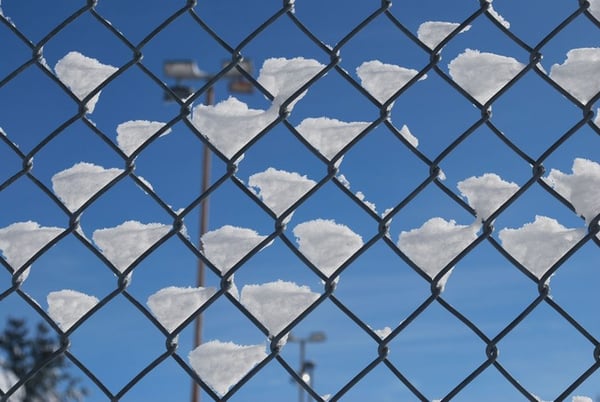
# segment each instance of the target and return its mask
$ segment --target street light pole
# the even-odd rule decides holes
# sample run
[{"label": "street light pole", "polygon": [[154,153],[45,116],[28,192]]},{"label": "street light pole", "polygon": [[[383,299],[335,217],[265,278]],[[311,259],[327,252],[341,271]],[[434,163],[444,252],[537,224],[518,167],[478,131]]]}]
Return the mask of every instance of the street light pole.
[{"label": "street light pole", "polygon": [[[201,80],[208,81],[214,76],[199,69],[195,61],[191,60],[172,60],[164,62],[164,71],[166,75],[176,80],[176,85],[170,88],[175,95],[182,99],[188,98],[194,92],[192,88],[181,84],[181,80]],[[224,75],[229,79],[228,91],[232,92],[245,93],[252,93],[253,87],[238,70],[233,69]],[[210,184],[211,154],[209,147],[204,142],[203,151],[201,194],[205,194]],[[208,230],[209,204],[209,197],[205,196],[201,203],[201,207],[199,228],[198,249],[202,250],[201,238]],[[202,343],[203,320],[202,314],[199,314],[195,320],[194,331],[193,350]],[[205,265],[203,260],[198,258],[196,287],[205,287]],[[192,379],[191,402],[200,402],[200,390],[198,384]],[[205,105],[210,106],[214,104],[215,98],[214,87],[210,86],[206,91]],[[248,60],[242,60],[238,64],[248,73],[252,73],[252,63]],[[166,101],[173,101],[173,95],[169,93],[164,95]]]},{"label": "street light pole", "polygon": [[[209,186],[210,182],[211,154],[209,148],[205,142],[203,148],[203,172],[201,190],[201,194],[205,194]],[[198,243],[198,248],[202,249],[201,237],[208,231],[209,198],[205,197],[201,203],[200,228]],[[193,350],[202,343],[203,321],[202,313],[195,319]],[[196,287],[204,287],[205,283],[205,265],[202,259],[198,258],[197,277]],[[200,402],[199,386],[194,380],[192,382],[191,402]],[[207,90],[206,94],[205,105],[210,106],[214,104],[214,89],[211,85]]]},{"label": "street light pole", "polygon": [[[303,338],[295,337],[291,332],[288,336],[288,341],[298,343],[300,350],[300,358],[298,374],[302,380],[306,382],[312,387],[313,383],[313,373],[315,365],[314,362],[306,360],[306,343],[315,343],[324,342],[326,339],[325,333],[321,331],[316,332],[312,332],[307,338]],[[299,382],[298,387],[298,402],[304,402],[305,389]],[[308,393],[307,398],[308,401],[313,400]]]}]

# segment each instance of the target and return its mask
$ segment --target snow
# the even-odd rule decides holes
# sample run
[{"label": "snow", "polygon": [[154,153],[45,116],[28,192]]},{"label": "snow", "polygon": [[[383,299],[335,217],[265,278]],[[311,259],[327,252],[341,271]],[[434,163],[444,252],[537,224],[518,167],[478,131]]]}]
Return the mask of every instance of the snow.
[{"label": "snow", "polygon": [[58,197],[70,211],[75,212],[89,200],[93,196],[123,172],[123,169],[114,168],[106,169],[100,166],[85,162],[81,162],[71,167],[56,174],[51,178],[53,190]]},{"label": "snow", "polygon": [[467,49],[449,63],[449,72],[452,79],[480,103],[484,104],[521,71],[526,66],[513,58],[492,53],[481,52],[477,50]]},{"label": "snow", "polygon": [[213,296],[217,290],[213,288],[194,288],[190,287],[184,288],[171,286],[171,287],[164,288],[153,294],[147,299],[147,304],[152,313],[168,332],[172,332]]},{"label": "snow", "polygon": [[583,158],[576,158],[573,163],[572,168],[572,174],[566,174],[553,168],[546,179],[546,181],[551,187],[565,198],[572,204],[578,214],[584,217],[587,225],[600,213],[600,164]]},{"label": "snow", "polygon": [[249,186],[256,189],[258,193],[258,197],[278,216],[284,212],[312,188],[318,183],[295,172],[290,172],[269,168],[263,172],[257,173],[249,177]]},{"label": "snow", "polygon": [[[510,23],[501,15],[495,10],[491,4],[488,9],[489,14],[501,24],[504,28],[509,29],[510,27]],[[491,3],[491,0],[489,2]]]},{"label": "snow", "polygon": [[[417,31],[418,38],[431,49],[433,49],[437,46],[451,33],[461,25],[458,23],[435,21],[427,21],[420,25]],[[460,33],[467,31],[472,27],[468,24]]]},{"label": "snow", "polygon": [[48,309],[48,314],[58,325],[65,332],[99,302],[97,298],[77,291],[65,289],[60,291],[50,292],[47,297]]},{"label": "snow", "polygon": [[247,285],[242,288],[240,301],[269,331],[272,336],[279,334],[290,322],[296,318],[310,306],[314,302],[319,298],[320,294],[314,292],[307,286],[299,286],[295,283],[278,280],[279,281],[257,285]]},{"label": "snow", "polygon": [[367,122],[345,122],[325,117],[317,118],[306,118],[295,128],[305,139],[325,157],[330,160],[371,124]]},{"label": "snow", "polygon": [[[18,377],[11,371],[3,367],[2,366],[2,362],[0,359],[0,389],[4,392],[6,392],[19,381]],[[24,387],[20,387],[16,392],[12,394],[10,398],[7,402],[20,402],[24,401],[26,396]],[[1,14],[1,8],[0,10],[0,16]]]},{"label": "snow", "polygon": [[234,97],[229,98],[215,105],[198,105],[193,109],[192,122],[197,129],[226,157],[230,159],[244,146],[277,118],[277,112],[271,109],[266,111],[257,109],[251,109],[243,102]]},{"label": "snow", "polygon": [[[304,85],[323,70],[326,66],[313,59],[305,59],[301,57],[291,59],[279,58],[272,58],[265,60],[259,74],[257,81],[274,96],[272,109],[277,113],[280,106],[291,96]],[[305,91],[292,101],[289,106],[289,110],[307,93]]]},{"label": "snow", "polygon": [[399,132],[414,148],[417,148],[419,143],[418,139],[413,135],[407,126],[408,125],[403,125]]},{"label": "snow", "polygon": [[265,349],[265,345],[238,345],[231,342],[223,342],[216,340],[204,343],[189,353],[188,357],[190,364],[200,378],[204,381],[217,393],[221,396],[225,395],[231,387],[238,383],[251,369],[267,357]]},{"label": "snow", "polygon": [[569,50],[567,57],[563,64],[553,64],[550,71],[550,77],[572,95],[581,102],[585,104],[597,94],[600,90],[600,48],[578,48]]},{"label": "snow", "polygon": [[117,226],[110,228],[99,229],[93,232],[93,240],[107,259],[122,273],[126,268],[163,237],[172,229],[172,226],[158,223],[154,223],[144,224],[137,221],[127,221]]},{"label": "snow", "polygon": [[588,0],[588,1],[590,5],[588,9],[588,10],[592,15],[595,18],[600,21],[600,0]]},{"label": "snow", "polygon": [[[57,62],[55,69],[57,77],[81,100],[82,100],[114,73],[118,70],[118,68],[100,63],[98,60],[87,57],[78,52],[70,52]],[[86,107],[88,113],[93,113],[101,91],[100,91],[87,102]]]},{"label": "snow", "polygon": [[592,398],[584,396],[574,396],[573,395],[572,402],[593,402]]},{"label": "snow", "polygon": [[[397,246],[423,271],[432,279],[450,262],[476,239],[480,225],[476,224],[467,226],[463,225],[457,225],[454,220],[447,221],[437,216],[427,221],[419,228],[408,231],[401,231]],[[452,270],[451,269],[439,281],[442,292]]]},{"label": "snow", "polygon": [[247,254],[262,242],[267,236],[259,235],[255,230],[226,225],[218,229],[205,233],[201,238],[202,250],[205,255],[224,275]]},{"label": "snow", "polygon": [[[128,156],[129,156],[166,124],[162,122],[139,120],[134,120],[122,123],[117,126],[117,143],[120,149]],[[171,127],[161,134],[161,136],[168,135],[171,131]]]},{"label": "snow", "polygon": [[533,274],[538,278],[541,278],[551,266],[555,263],[570,249],[580,240],[585,236],[586,230],[582,228],[574,229],[566,228],[554,219],[543,216],[536,216],[535,221],[517,229],[506,228],[500,231],[499,235],[503,248]]},{"label": "snow", "polygon": [[479,177],[471,177],[458,183],[458,187],[462,195],[467,198],[469,204],[476,212],[478,220],[482,221],[487,220],[489,216],[493,213],[506,201],[520,189],[516,183],[503,181],[499,176],[493,173],[487,173]]},{"label": "snow", "polygon": [[385,327],[381,329],[376,329],[375,328],[374,333],[382,339],[384,339],[392,333],[392,329],[389,327]]},{"label": "snow", "polygon": [[[363,62],[356,70],[357,74],[361,81],[361,85],[376,99],[381,103],[385,103],[388,99],[404,86],[414,77],[418,74],[417,70],[405,68],[397,65],[385,64],[377,60]],[[425,79],[427,75],[423,75],[419,80]]]},{"label": "snow", "polygon": [[336,269],[362,247],[363,241],[361,237],[345,225],[339,224],[332,220],[317,219],[299,224],[293,230],[297,242],[299,246],[299,251],[319,269],[324,275],[329,276],[334,273]]},{"label": "snow", "polygon": [[[42,227],[36,222],[28,221],[14,223],[6,227],[0,229],[0,248],[6,260],[12,267],[15,272],[20,268],[41,249],[47,244],[62,233],[65,229],[56,227]],[[27,277],[29,273],[29,267],[20,275],[20,281],[24,281]]]}]

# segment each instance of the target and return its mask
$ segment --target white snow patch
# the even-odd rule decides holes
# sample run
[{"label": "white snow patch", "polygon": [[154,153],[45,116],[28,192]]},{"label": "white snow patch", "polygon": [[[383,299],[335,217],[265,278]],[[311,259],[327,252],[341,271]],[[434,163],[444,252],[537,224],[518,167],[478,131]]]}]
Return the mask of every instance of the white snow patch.
[{"label": "white snow patch", "polygon": [[365,122],[345,122],[325,117],[318,118],[306,118],[296,127],[297,131],[315,148],[324,156],[330,160],[372,123]]},{"label": "white snow patch", "polygon": [[[14,223],[6,227],[0,229],[0,248],[6,260],[12,267],[15,272],[20,268],[34,255],[39,251],[48,243],[62,233],[65,229],[56,227],[42,227],[36,222],[29,221]],[[29,267],[20,275],[20,280],[24,281],[27,277],[29,273]]]},{"label": "white snow patch", "polygon": [[224,155],[228,158],[233,157],[244,146],[257,135],[277,117],[277,112],[273,108],[266,111],[257,109],[251,109],[243,102],[234,97],[229,97],[228,99],[215,105],[199,105],[193,109],[192,122],[197,129]]},{"label": "white snow patch", "polygon": [[[417,31],[418,38],[431,49],[433,49],[437,46],[451,33],[461,25],[458,23],[435,21],[427,21],[420,25]],[[468,31],[471,27],[471,25],[467,25],[460,33]]]},{"label": "white snow patch", "polygon": [[[422,270],[432,279],[450,262],[476,239],[479,225],[475,224],[469,226],[459,225],[453,220],[447,221],[438,216],[427,221],[419,228],[408,231],[402,231],[399,236],[398,247]],[[453,268],[440,279],[439,284],[443,290]]]},{"label": "white snow patch", "polygon": [[590,5],[588,9],[588,10],[592,15],[595,18],[600,21],[600,0],[588,0],[588,1]]},{"label": "white snow patch", "polygon": [[[5,392],[6,392],[18,382],[19,378],[11,371],[7,369],[2,366],[2,362],[0,359],[0,389]],[[26,398],[25,389],[22,385],[17,391],[12,394],[8,402],[21,402]],[[0,8],[0,15],[2,15],[1,12]]]},{"label": "white snow patch", "polygon": [[218,229],[205,233],[201,238],[204,255],[224,274],[226,273],[248,253],[264,240],[268,236],[259,235],[255,230],[226,225]]},{"label": "white snow patch", "polygon": [[579,48],[572,49],[567,53],[567,57],[563,64],[553,64],[550,71],[550,77],[581,102],[585,104],[597,94],[600,90],[600,48]]},{"label": "white snow patch", "polygon": [[170,332],[174,330],[193,314],[199,308],[211,298],[216,293],[216,289],[212,288],[184,288],[171,286],[171,287],[164,288],[153,294],[147,299],[147,304],[152,313],[163,326]]},{"label": "white snow patch", "polygon": [[510,27],[510,23],[501,15],[495,10],[491,4],[489,5],[488,11],[492,17],[498,21],[501,25],[507,29],[511,28]]},{"label": "white snow patch", "polygon": [[64,203],[67,208],[73,212],[77,210],[106,185],[123,172],[123,169],[114,168],[106,169],[100,166],[85,162],[81,162],[71,167],[56,174],[51,178],[52,182],[53,190],[60,200]]},{"label": "white snow patch", "polygon": [[361,237],[345,225],[335,223],[333,220],[316,219],[299,224],[293,230],[297,242],[299,246],[299,251],[319,269],[324,275],[329,276],[343,263],[363,246],[363,241]]},{"label": "white snow patch", "polygon": [[244,346],[235,344],[231,342],[223,342],[215,340],[201,345],[189,353],[188,357],[190,364],[200,378],[204,381],[216,392],[221,396],[225,395],[230,388],[237,383],[255,366],[267,357],[264,345],[252,345]]},{"label": "white snow patch", "polygon": [[593,402],[592,398],[584,396],[574,396],[573,395],[572,402]]},{"label": "white snow patch", "polygon": [[[280,106],[284,102],[298,90],[326,67],[314,59],[306,59],[299,57],[294,59],[276,58],[272,58],[265,60],[259,74],[257,81],[274,96],[273,105],[272,107],[277,114]],[[305,91],[292,101],[289,106],[289,110],[307,93]]]},{"label": "white snow patch", "polygon": [[376,206],[376,204],[367,200],[363,192],[359,191],[358,191],[355,195],[358,199],[364,203],[369,209],[375,213],[377,213]]},{"label": "white snow patch", "polygon": [[536,216],[534,223],[528,223],[517,229],[506,228],[500,231],[499,235],[503,248],[532,273],[538,278],[541,278],[551,266],[557,262],[563,255],[585,236],[585,229],[581,228],[576,229],[566,228],[554,219],[543,216]]},{"label": "white snow patch", "polygon": [[[356,70],[357,74],[361,80],[361,85],[377,99],[380,103],[384,103],[394,94],[403,87],[414,77],[418,74],[417,70],[405,68],[397,65],[385,64],[377,60],[363,62]],[[427,75],[423,75],[419,80],[425,79]]]},{"label": "white snow patch", "polygon": [[[78,52],[71,51],[56,63],[55,70],[58,78],[81,100],[83,99],[109,77],[119,69],[110,65],[101,64],[98,60],[87,57]],[[88,113],[93,113],[101,91],[88,101],[86,105]]]},{"label": "white snow patch", "polygon": [[593,219],[600,213],[600,164],[583,158],[576,158],[573,163],[572,170],[572,174],[566,174],[556,169],[552,169],[546,180],[550,186],[569,201],[574,207],[577,213],[585,218],[586,223],[590,224]]},{"label": "white snow patch", "polygon": [[513,58],[492,53],[481,52],[477,50],[467,49],[449,63],[449,72],[452,79],[478,101],[482,104],[486,102],[519,73],[526,66]]},{"label": "white snow patch", "polygon": [[107,259],[111,261],[118,270],[122,272],[139,257],[171,230],[172,226],[158,223],[154,223],[144,224],[137,221],[127,221],[117,226],[110,228],[99,229],[93,232],[93,240]]},{"label": "white snow patch", "polygon": [[[128,156],[129,156],[166,124],[162,122],[139,120],[134,120],[122,123],[117,126],[117,143],[120,149]],[[161,134],[161,136],[168,135],[171,131],[171,127]]]},{"label": "white snow patch", "polygon": [[274,336],[279,334],[288,324],[296,318],[314,302],[318,299],[320,295],[314,292],[307,286],[299,286],[295,283],[278,280],[279,281],[257,285],[247,285],[242,288],[240,302],[268,329],[270,334]]},{"label": "white snow patch", "polygon": [[60,291],[50,292],[47,297],[48,309],[48,314],[58,325],[64,331],[66,331],[73,325],[99,302],[98,298],[77,291],[65,289]]},{"label": "white snow patch", "polygon": [[402,136],[415,148],[417,148],[419,143],[418,139],[412,134],[407,125],[403,125],[401,129],[399,131]]},{"label": "white snow patch", "polygon": [[519,187],[516,183],[504,181],[497,175],[493,173],[487,173],[479,177],[471,177],[458,183],[458,188],[463,196],[467,198],[469,204],[476,212],[478,220],[486,220],[493,213],[514,194],[518,191]]},{"label": "white snow patch", "polygon": [[375,334],[381,338],[382,339],[384,339],[392,333],[392,329],[391,328],[386,326],[387,327],[385,327],[381,329],[377,329],[373,330]]},{"label": "white snow patch", "polygon": [[295,172],[290,172],[269,168],[263,172],[257,173],[249,177],[249,186],[257,189],[259,198],[277,215],[282,214],[301,197],[317,184],[316,182]]}]

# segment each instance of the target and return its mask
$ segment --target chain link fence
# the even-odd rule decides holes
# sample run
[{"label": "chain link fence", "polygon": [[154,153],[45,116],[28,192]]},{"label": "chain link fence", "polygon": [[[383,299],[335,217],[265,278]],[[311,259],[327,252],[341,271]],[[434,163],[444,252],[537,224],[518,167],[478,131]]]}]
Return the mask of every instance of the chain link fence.
[{"label": "chain link fence", "polygon": [[[588,400],[577,395],[600,391],[600,350],[597,299],[599,228],[599,122],[593,110],[600,96],[598,37],[600,10],[598,2],[570,1],[530,22],[535,41],[523,38],[487,1],[465,2],[444,23],[422,16],[435,10],[409,2],[318,5],[302,1],[255,5],[182,3],[133,32],[134,16],[118,9],[137,10],[141,19],[148,6],[89,1],[78,8],[60,3],[50,16],[27,9],[27,22],[18,18],[19,6],[6,0],[0,18],[2,30],[0,84],[1,107],[0,248],[3,252],[0,301],[4,315],[37,317],[49,324],[62,341],[45,363],[64,355],[90,388],[92,400],[142,400],[137,389],[181,388],[189,381],[199,385],[203,400],[282,400],[310,398],[314,400],[537,400],[546,391],[553,400]],[[179,44],[189,50],[200,35],[209,51],[227,60],[211,75],[188,63],[190,71],[165,77],[161,64]],[[510,56],[464,49],[460,38],[479,25],[486,25],[486,39],[518,53]],[[217,105],[197,106],[231,82],[253,89],[255,110],[232,98]],[[86,49],[86,40],[111,43],[98,53],[121,58],[117,68],[77,53],[67,58],[60,42]],[[574,51],[564,63],[546,72],[541,61],[555,42]],[[131,121],[130,130],[143,136],[130,140],[123,125],[116,140],[112,131],[125,112],[167,122]],[[1,400],[17,400],[20,389],[42,366],[0,391]],[[111,348],[115,366],[129,366],[127,377],[109,381],[104,361]],[[330,110],[367,121],[347,124],[334,119],[299,121]],[[411,134],[407,126],[420,127],[447,118],[447,132]],[[202,316],[206,342],[190,353],[192,332],[197,318]],[[376,61],[361,64],[354,74],[350,67],[379,53],[401,65],[421,63],[415,70]],[[560,371],[565,377],[551,375],[543,357],[562,350]],[[209,174],[206,164],[200,169],[202,146],[212,155],[212,178],[200,189],[200,174]],[[278,162],[295,167],[299,174],[273,170],[254,175],[256,167]],[[560,109],[573,116],[550,135],[547,123]],[[367,189],[379,184],[387,211],[378,213]],[[264,55],[260,77],[242,63],[254,52]],[[296,334],[318,329],[327,332],[327,343],[309,346],[316,362],[306,360],[304,347],[324,340],[320,331],[304,339]],[[518,185],[492,174],[466,179],[471,164],[486,171],[514,177]],[[165,94],[173,102],[151,116],[143,110]],[[212,231],[195,227],[209,198],[211,223]],[[207,269],[203,292],[194,289],[197,262]],[[515,364],[533,348],[533,373]],[[138,360],[127,356],[137,343],[153,350]],[[539,107],[537,116],[522,115],[530,97]],[[588,45],[562,43],[584,31]],[[166,142],[178,132],[188,133],[185,144]],[[127,338],[129,319],[143,328]],[[301,344],[301,368],[297,366],[293,342]],[[42,35],[31,35],[21,24],[37,25]],[[182,98],[189,78],[201,83]],[[507,128],[521,125],[533,131],[516,135]],[[548,349],[553,330],[565,339]],[[91,164],[100,154],[113,169]],[[387,32],[374,38],[371,29],[384,24]],[[548,98],[557,102],[556,110],[539,106]],[[547,213],[576,228],[570,229],[543,215]],[[427,95],[419,95],[419,86],[432,82]],[[488,141],[483,149],[477,141],[484,130]],[[77,130],[90,133],[85,141],[72,133]],[[98,333],[115,336],[104,344]],[[174,26],[190,34],[178,38]],[[489,395],[475,394],[479,383]],[[540,319],[542,331],[530,330]]]}]

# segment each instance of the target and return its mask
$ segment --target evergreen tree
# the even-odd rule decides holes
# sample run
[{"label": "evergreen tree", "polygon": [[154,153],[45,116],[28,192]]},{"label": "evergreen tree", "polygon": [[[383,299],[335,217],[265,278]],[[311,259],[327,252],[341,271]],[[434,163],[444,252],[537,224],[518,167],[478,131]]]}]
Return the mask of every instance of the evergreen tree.
[{"label": "evergreen tree", "polygon": [[9,370],[18,378],[23,378],[43,365],[36,374],[24,384],[25,394],[23,402],[28,402],[81,401],[87,393],[85,389],[78,385],[78,381],[68,371],[68,361],[62,354],[51,359],[53,353],[60,347],[59,339],[51,333],[48,327],[42,323],[38,324],[34,336],[30,336],[25,321],[21,319],[9,318],[6,327],[0,334],[0,353],[3,357],[0,362],[5,370]]}]

